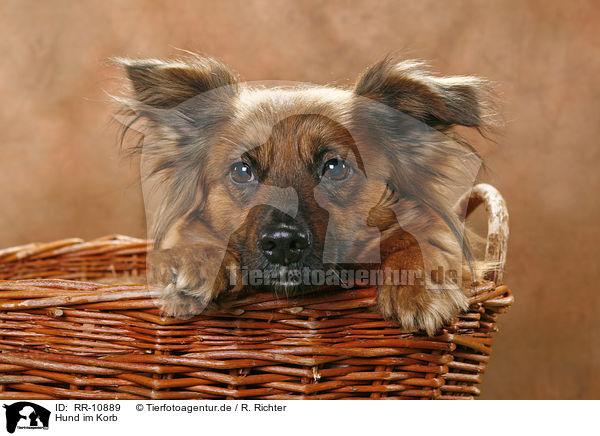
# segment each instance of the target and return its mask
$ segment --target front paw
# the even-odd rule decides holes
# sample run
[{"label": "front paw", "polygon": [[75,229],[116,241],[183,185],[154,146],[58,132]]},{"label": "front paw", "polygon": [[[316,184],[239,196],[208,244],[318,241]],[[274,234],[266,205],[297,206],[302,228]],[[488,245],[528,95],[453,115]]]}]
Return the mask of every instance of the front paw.
[{"label": "front paw", "polygon": [[423,330],[430,336],[434,335],[440,328],[468,307],[468,298],[459,287],[440,288],[428,289],[421,285],[405,285],[385,284],[378,287],[377,301],[380,312],[384,318],[398,322],[402,328],[408,331]]},{"label": "front paw", "polygon": [[235,261],[229,253],[222,249],[210,247],[202,247],[186,246],[162,250],[157,250],[150,255],[149,259],[151,274],[151,284],[162,290],[161,305],[162,312],[167,316],[182,317],[187,317],[199,314],[214,300],[222,293],[230,289],[227,268],[235,267]]}]

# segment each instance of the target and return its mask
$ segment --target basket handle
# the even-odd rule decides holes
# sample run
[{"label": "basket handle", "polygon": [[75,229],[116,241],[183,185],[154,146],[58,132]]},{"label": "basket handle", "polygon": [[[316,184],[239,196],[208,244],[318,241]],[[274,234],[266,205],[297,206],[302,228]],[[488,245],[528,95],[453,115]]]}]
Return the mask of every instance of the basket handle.
[{"label": "basket handle", "polygon": [[488,184],[476,184],[471,191],[464,194],[462,198],[458,201],[456,209],[460,216],[469,216],[479,205],[483,203],[488,217],[488,228],[485,257],[485,261],[493,262],[493,266],[488,273],[489,277],[496,285],[502,284],[504,269],[505,265],[509,233],[509,218],[507,206],[502,196],[496,188]]}]

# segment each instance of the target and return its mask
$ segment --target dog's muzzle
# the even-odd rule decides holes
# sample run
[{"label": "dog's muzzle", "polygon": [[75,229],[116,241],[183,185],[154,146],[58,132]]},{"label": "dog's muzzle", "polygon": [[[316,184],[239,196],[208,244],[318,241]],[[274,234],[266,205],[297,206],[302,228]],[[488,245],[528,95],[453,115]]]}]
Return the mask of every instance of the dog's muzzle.
[{"label": "dog's muzzle", "polygon": [[267,260],[274,264],[283,265],[288,265],[300,261],[304,256],[307,250],[311,245],[311,235],[309,230],[301,227],[299,224],[285,224],[281,223],[268,226],[262,229],[258,236],[258,245]]}]

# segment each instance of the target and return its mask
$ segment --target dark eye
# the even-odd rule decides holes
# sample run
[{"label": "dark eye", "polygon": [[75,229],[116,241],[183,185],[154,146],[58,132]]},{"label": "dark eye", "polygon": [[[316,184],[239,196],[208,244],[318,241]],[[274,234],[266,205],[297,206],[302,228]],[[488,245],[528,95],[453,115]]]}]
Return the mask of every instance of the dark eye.
[{"label": "dark eye", "polygon": [[347,162],[340,158],[334,158],[327,161],[324,166],[322,174],[325,178],[326,177],[331,180],[337,181],[341,181],[346,179],[350,176],[352,172],[352,168]]},{"label": "dark eye", "polygon": [[244,162],[235,162],[230,168],[230,177],[232,181],[238,184],[242,184],[252,182],[255,178],[251,166]]}]

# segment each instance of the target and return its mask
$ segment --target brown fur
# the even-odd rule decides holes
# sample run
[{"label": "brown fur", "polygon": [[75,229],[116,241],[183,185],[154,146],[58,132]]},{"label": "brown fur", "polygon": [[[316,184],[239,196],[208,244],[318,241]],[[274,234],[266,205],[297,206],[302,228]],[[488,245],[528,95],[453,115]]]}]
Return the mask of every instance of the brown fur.
[{"label": "brown fur", "polygon": [[[461,175],[456,162],[474,152],[468,147],[449,146],[448,137],[441,135],[455,125],[482,128],[487,112],[484,81],[471,77],[438,77],[425,71],[420,63],[385,60],[372,66],[358,79],[353,90],[311,85],[269,89],[239,83],[234,73],[214,59],[194,56],[174,61],[142,60],[121,60],[131,83],[129,96],[120,99],[128,113],[148,124],[142,150],[148,160],[152,177],[158,177],[166,192],[153,233],[157,248],[150,258],[155,281],[164,291],[164,309],[169,315],[184,316],[199,313],[222,293],[241,291],[240,285],[232,286],[227,268],[238,266],[262,269],[274,268],[262,258],[256,242],[262,225],[272,221],[300,222],[311,230],[311,244],[302,265],[321,269],[328,231],[336,238],[335,251],[353,260],[370,253],[379,257],[378,269],[421,271],[426,278],[435,267],[458,271],[471,261],[460,220],[442,191]],[[468,305],[460,285],[439,277],[419,284],[381,284],[377,292],[380,312],[408,329],[423,328],[430,334]],[[324,162],[337,156],[350,162],[355,171],[345,183],[324,182],[320,174]],[[241,189],[226,176],[232,164],[241,159],[250,163],[259,183]],[[290,204],[297,204],[297,211],[280,210]],[[284,285],[275,285],[273,291],[289,291]],[[379,237],[365,230],[365,222]],[[297,288],[298,292],[316,289]]]}]

